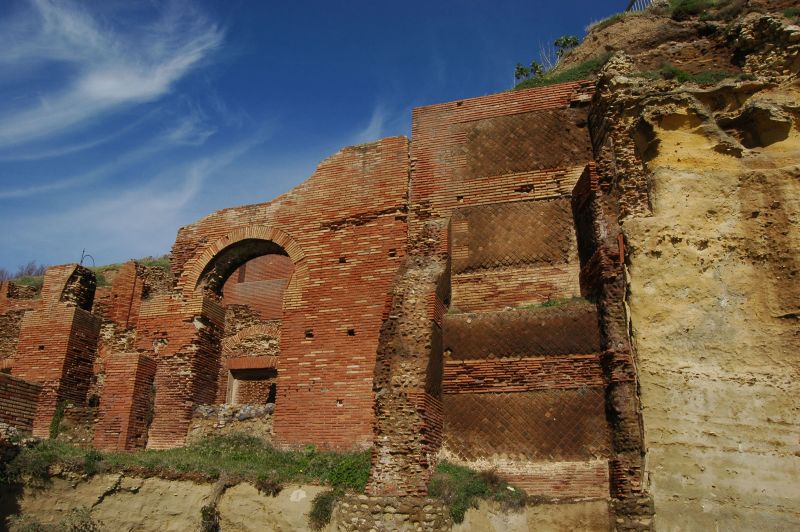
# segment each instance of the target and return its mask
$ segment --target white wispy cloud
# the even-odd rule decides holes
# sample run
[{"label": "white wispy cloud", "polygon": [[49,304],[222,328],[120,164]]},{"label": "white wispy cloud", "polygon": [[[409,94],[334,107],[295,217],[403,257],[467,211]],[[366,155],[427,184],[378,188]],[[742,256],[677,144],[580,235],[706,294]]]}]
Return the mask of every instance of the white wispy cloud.
[{"label": "white wispy cloud", "polygon": [[9,222],[10,234],[0,234],[0,244],[11,245],[11,232],[14,240],[23,240],[30,245],[52,247],[63,257],[66,245],[78,251],[83,247],[90,251],[99,263],[111,262],[128,258],[163,252],[169,249],[179,226],[190,221],[194,205],[206,182],[230,167],[244,154],[266,139],[258,136],[239,142],[203,157],[177,164],[164,170],[145,182],[132,183],[111,193],[99,194],[70,209],[49,214],[20,218]]},{"label": "white wispy cloud", "polygon": [[351,143],[360,144],[371,142],[382,138],[387,118],[387,112],[383,104],[379,103],[374,106],[368,125],[357,131],[353,137]]},{"label": "white wispy cloud", "polygon": [[14,145],[59,134],[86,124],[94,119],[133,104],[154,101],[170,92],[176,83],[190,72],[222,44],[224,31],[188,4],[172,3],[162,10],[155,21],[124,30],[112,28],[85,11],[81,4],[44,0],[32,0],[29,9],[6,20],[0,28],[0,66],[8,76],[26,76],[55,64],[61,65],[70,76],[34,98],[25,98],[22,105],[0,111],[0,147]]}]

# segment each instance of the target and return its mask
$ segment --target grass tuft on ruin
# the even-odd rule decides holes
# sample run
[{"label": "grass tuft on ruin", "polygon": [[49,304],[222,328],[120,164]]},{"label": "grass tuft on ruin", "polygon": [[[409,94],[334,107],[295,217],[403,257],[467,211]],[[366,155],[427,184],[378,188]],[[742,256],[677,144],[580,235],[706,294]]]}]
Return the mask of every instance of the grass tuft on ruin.
[{"label": "grass tuft on ruin", "polygon": [[212,481],[224,475],[236,480],[252,482],[265,491],[276,494],[281,484],[291,482],[303,482],[327,485],[344,490],[363,491],[368,479],[370,463],[369,451],[354,453],[321,452],[310,446],[302,451],[285,451],[276,449],[257,438],[241,434],[214,437],[180,448],[164,450],[145,450],[123,453],[81,449],[75,446],[54,440],[44,440],[25,448],[7,464],[1,479],[6,484],[26,480],[36,483],[46,482],[53,467],[82,474],[125,472],[141,476],[154,476],[170,479],[188,479]]},{"label": "grass tuft on ruin", "polygon": [[587,79],[592,77],[599,72],[611,56],[609,53],[590,59],[572,67],[561,70],[554,70],[546,73],[541,76],[536,76],[525,80],[515,86],[514,90],[517,90],[529,88],[544,87],[556,84]]},{"label": "grass tuft on ruin", "polygon": [[336,504],[344,493],[341,489],[332,489],[320,493],[312,500],[311,509],[308,516],[309,526],[312,530],[320,530],[330,523]]},{"label": "grass tuft on ruin", "polygon": [[499,478],[497,474],[491,471],[479,472],[466,467],[456,465],[446,462],[442,462],[437,465],[429,484],[429,496],[441,498],[448,508],[451,517],[455,523],[463,522],[466,512],[471,508],[478,508],[480,500],[489,500],[498,502],[507,510],[518,509],[524,507],[528,501],[524,492]]}]

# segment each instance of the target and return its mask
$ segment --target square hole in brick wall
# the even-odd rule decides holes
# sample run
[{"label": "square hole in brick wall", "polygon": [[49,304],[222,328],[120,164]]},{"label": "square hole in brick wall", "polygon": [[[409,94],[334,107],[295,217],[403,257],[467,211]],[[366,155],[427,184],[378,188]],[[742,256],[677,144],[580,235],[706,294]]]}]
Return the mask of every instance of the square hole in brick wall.
[{"label": "square hole in brick wall", "polygon": [[459,203],[463,203],[464,199],[464,197],[463,195],[460,195],[456,196],[456,201]]},{"label": "square hole in brick wall", "polygon": [[337,399],[336,402],[336,406],[339,407],[343,406],[343,400],[339,399]]},{"label": "square hole in brick wall", "polygon": [[388,254],[389,257],[395,257],[397,256],[397,252],[396,249],[392,248],[393,249],[389,249]]},{"label": "square hole in brick wall", "polygon": [[306,329],[305,332],[305,338],[313,338],[314,336],[314,334],[313,329]]},{"label": "square hole in brick wall", "polygon": [[45,349],[45,346],[43,345],[38,345],[38,350],[42,351],[43,350]]},{"label": "square hole in brick wall", "polygon": [[348,328],[347,331],[347,335],[350,336],[355,336],[356,334],[356,332],[354,328]]},{"label": "square hole in brick wall", "polygon": [[341,263],[345,263],[347,262],[346,257],[339,257],[338,262]]}]

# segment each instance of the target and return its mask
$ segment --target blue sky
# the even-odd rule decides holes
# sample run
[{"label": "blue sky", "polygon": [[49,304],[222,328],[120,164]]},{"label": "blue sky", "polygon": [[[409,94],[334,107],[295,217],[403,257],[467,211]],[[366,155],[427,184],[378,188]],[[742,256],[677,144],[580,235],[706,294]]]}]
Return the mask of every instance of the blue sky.
[{"label": "blue sky", "polygon": [[1,0],[0,5],[0,267],[12,271],[32,259],[45,264],[76,262],[85,248],[99,265],[168,252],[178,228],[220,208],[270,200],[308,177],[320,161],[342,147],[394,135],[410,135],[411,108],[510,89],[515,64],[536,58],[540,47],[567,33],[583,36],[586,25],[625,8],[626,0],[499,1],[373,1],[276,2],[264,0],[188,1],[93,1]]}]

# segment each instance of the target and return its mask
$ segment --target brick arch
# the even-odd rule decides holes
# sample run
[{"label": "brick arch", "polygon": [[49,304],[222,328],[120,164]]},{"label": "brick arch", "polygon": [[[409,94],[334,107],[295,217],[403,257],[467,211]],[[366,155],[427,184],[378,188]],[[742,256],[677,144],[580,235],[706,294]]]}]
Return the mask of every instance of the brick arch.
[{"label": "brick arch", "polygon": [[300,245],[287,233],[279,228],[267,226],[247,226],[236,229],[221,237],[207,246],[187,262],[178,283],[178,288],[187,299],[193,298],[201,288],[203,275],[221,253],[240,243],[253,240],[271,242],[280,247],[292,261],[294,265],[294,272],[284,295],[284,310],[300,307],[303,288],[307,285],[309,275],[304,253]]}]

